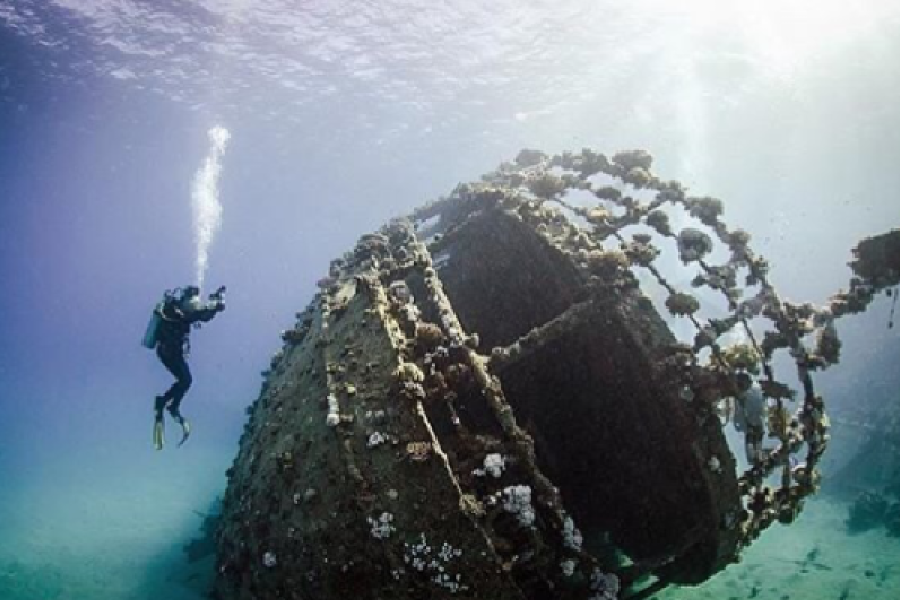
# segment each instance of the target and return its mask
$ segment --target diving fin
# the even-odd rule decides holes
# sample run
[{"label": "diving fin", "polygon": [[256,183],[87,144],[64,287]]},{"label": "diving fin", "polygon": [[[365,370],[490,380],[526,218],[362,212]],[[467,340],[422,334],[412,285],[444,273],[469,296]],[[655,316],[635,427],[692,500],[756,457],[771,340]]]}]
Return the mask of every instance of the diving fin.
[{"label": "diving fin", "polygon": [[159,451],[163,449],[165,443],[164,436],[164,426],[162,421],[156,421],[154,426],[153,437],[153,441],[155,449]]},{"label": "diving fin", "polygon": [[191,431],[191,427],[190,422],[186,419],[182,418],[180,422],[182,429],[183,436],[181,440],[178,445],[179,448],[187,441],[190,435]]}]

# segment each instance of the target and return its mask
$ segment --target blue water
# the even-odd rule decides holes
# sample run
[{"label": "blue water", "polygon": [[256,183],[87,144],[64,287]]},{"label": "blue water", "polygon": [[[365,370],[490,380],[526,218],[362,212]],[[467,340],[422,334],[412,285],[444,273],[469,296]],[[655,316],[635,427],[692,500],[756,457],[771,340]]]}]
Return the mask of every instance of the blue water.
[{"label": "blue water", "polygon": [[[201,514],[223,489],[245,415],[279,335],[311,297],[330,260],[350,248],[358,236],[515,156],[521,147],[561,150],[645,148],[655,155],[655,172],[725,201],[727,221],[752,233],[755,248],[772,262],[772,280],[788,298],[821,303],[848,282],[850,250],[860,238],[897,227],[900,135],[900,9],[892,2],[760,2],[749,5],[703,2],[516,1],[432,3],[409,0],[369,2],[206,1],[0,0],[0,351],[0,596],[1,600],[202,598],[212,575],[211,562],[188,563],[181,547],[200,532]],[[825,494],[792,528],[774,527],[736,564],[700,588],[666,591],[664,598],[842,598],[896,598],[900,542],[877,531],[850,537],[843,526],[847,505]],[[151,309],[164,289],[192,282],[196,272],[190,185],[209,149],[207,131],[217,124],[232,132],[218,187],[222,226],[211,245],[207,287],[228,284],[228,310],[192,336],[194,385],[183,405],[196,430],[186,447],[151,448],[152,401],[171,381],[154,356],[138,344]],[[859,405],[897,410],[898,329],[886,329],[889,303],[881,297],[865,315],[840,322],[845,352],[840,366],[818,380],[837,415]],[[850,459],[861,438],[836,422],[825,475]],[[802,573],[799,563],[815,546],[828,568]]]}]

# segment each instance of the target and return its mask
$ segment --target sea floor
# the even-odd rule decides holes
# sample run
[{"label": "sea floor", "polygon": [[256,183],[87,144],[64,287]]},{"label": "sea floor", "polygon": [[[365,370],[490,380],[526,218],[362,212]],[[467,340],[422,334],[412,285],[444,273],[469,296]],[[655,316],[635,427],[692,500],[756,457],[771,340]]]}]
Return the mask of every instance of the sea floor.
[{"label": "sea floor", "polygon": [[[0,486],[0,600],[202,600],[209,588],[213,567],[211,559],[189,564],[181,547],[198,534],[203,512],[222,490],[225,470],[232,458],[224,448],[195,448],[154,454],[138,452],[139,459],[129,458],[126,450],[118,457],[74,457],[54,468],[44,468],[38,477],[4,479],[8,485]],[[847,504],[826,499],[813,500],[793,527],[774,526],[746,552],[743,562],[733,565],[700,587],[672,588],[656,595],[657,600],[728,599],[795,600],[896,600],[900,594],[900,539],[887,537],[882,529],[850,536],[846,531]]]},{"label": "sea floor", "polygon": [[77,451],[56,461],[42,461],[40,471],[26,475],[0,472],[0,542],[0,600],[199,600],[206,597],[213,569],[212,559],[189,564],[181,547],[199,534],[204,512],[225,484],[224,470],[231,461],[231,454],[203,447],[153,453],[144,439],[142,449],[122,448],[120,453],[103,456]]},{"label": "sea floor", "polygon": [[797,523],[788,527],[775,524],[747,549],[740,563],[732,565],[701,586],[689,588],[671,588],[654,596],[659,600],[693,600],[710,598],[718,600],[758,599],[763,600],[895,600],[900,597],[900,538],[887,537],[884,527],[849,536],[845,523],[848,513],[847,503],[824,498],[810,500]]}]

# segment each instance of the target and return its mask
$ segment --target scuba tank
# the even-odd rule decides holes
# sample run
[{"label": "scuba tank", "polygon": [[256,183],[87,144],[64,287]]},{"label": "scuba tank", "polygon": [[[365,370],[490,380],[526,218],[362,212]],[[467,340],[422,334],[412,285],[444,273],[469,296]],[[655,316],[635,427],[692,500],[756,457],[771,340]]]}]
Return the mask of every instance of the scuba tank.
[{"label": "scuba tank", "polygon": [[166,290],[163,299],[156,304],[142,340],[142,346],[149,349],[154,349],[157,343],[158,333],[162,320],[161,312],[166,304],[173,301],[177,291]]},{"label": "scuba tank", "polygon": [[151,349],[155,348],[157,340],[157,334],[161,319],[158,313],[160,306],[158,303],[156,310],[155,308],[148,324],[141,343],[146,348]]}]

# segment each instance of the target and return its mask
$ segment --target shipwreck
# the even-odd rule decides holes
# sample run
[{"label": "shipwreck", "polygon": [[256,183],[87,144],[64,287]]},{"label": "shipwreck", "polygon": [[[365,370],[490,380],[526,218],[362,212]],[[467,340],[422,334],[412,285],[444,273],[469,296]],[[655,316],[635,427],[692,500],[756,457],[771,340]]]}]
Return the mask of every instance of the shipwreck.
[{"label": "shipwreck", "polygon": [[[251,404],[218,523],[215,596],[222,600],[388,598],[594,599],[648,596],[668,584],[698,584],[738,559],[743,548],[774,522],[791,523],[819,484],[818,461],[828,442],[828,418],[811,374],[840,360],[834,318],[864,309],[878,290],[896,284],[887,268],[860,278],[823,308],[783,301],[768,282],[766,261],[751,250],[749,234],[724,224],[720,200],[690,196],[682,185],[653,175],[651,156],[639,150],[608,157],[591,151],[553,156],[525,149],[515,161],[361,238],[353,249],[332,262],[311,303],[300,313],[265,372],[259,397]],[[723,434],[722,403],[733,395],[735,372],[754,373],[769,400],[767,431],[775,445],[741,474]],[[798,381],[783,383],[773,369],[773,355],[784,351],[797,366]],[[692,324],[694,340],[680,343],[662,314]],[[717,318],[700,317],[711,297],[722,306]],[[666,272],[674,268],[694,276],[686,290],[671,283],[685,276]]]}]

